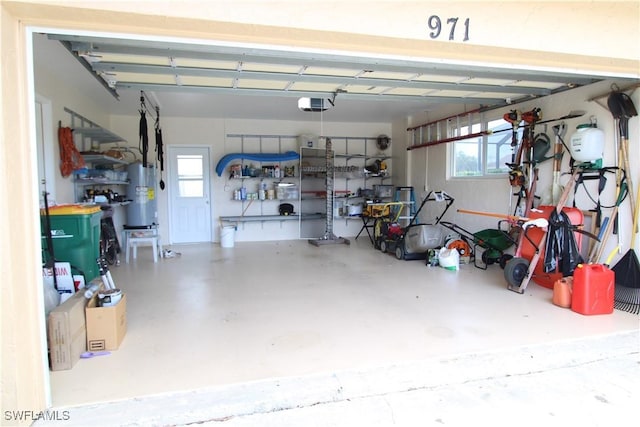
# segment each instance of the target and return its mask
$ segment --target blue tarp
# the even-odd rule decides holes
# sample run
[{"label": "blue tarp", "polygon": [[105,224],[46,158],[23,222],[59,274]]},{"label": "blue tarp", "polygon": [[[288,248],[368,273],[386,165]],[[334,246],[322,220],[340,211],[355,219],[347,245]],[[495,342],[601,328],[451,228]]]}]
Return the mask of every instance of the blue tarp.
[{"label": "blue tarp", "polygon": [[294,160],[298,160],[300,157],[298,153],[294,151],[288,151],[284,153],[231,153],[222,157],[216,166],[216,172],[220,177],[229,163],[237,159],[244,159],[259,162],[276,162]]}]

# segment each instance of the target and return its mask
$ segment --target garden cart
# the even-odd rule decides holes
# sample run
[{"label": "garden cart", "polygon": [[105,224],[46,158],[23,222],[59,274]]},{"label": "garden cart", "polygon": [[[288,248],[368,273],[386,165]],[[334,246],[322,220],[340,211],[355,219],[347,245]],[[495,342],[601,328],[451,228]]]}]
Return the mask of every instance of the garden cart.
[{"label": "garden cart", "polygon": [[[512,256],[503,252],[515,243],[514,239],[506,232],[500,229],[486,229],[473,233],[457,225],[450,222],[441,222],[442,225],[459,234],[463,240],[467,242],[472,249],[475,267],[486,270],[489,265],[498,262],[503,269],[505,264]],[[482,263],[478,263],[478,247],[483,249],[480,259]]]}]

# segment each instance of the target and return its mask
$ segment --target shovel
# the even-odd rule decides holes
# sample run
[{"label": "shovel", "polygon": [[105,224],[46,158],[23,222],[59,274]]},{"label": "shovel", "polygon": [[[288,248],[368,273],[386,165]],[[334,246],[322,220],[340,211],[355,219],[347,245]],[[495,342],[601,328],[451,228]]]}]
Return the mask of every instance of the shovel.
[{"label": "shovel", "polygon": [[[620,137],[620,148],[619,150],[622,154],[622,159],[627,176],[627,187],[628,185],[631,212],[632,216],[636,217],[636,201],[634,198],[634,190],[632,178],[630,172],[628,152],[629,154],[628,143],[628,121],[630,117],[634,117],[638,115],[637,111],[630,97],[625,92],[614,91],[609,96],[607,102],[609,109],[613,116],[618,121]],[[637,232],[637,223],[633,228],[632,233]]]},{"label": "shovel", "polygon": [[557,205],[558,202],[563,191],[563,187],[560,183],[561,171],[561,165],[563,154],[562,136],[566,133],[566,126],[564,122],[559,125],[553,126],[553,131],[555,136],[553,160],[553,182],[549,188],[542,194],[541,204],[546,205]]}]

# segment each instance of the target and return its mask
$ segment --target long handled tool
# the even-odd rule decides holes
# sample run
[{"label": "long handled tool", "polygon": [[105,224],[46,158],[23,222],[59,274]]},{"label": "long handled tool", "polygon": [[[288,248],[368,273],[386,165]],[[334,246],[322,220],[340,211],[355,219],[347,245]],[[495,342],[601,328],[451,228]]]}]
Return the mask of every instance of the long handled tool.
[{"label": "long handled tool", "polygon": [[[632,234],[632,238],[630,248],[612,269],[615,274],[616,287],[615,308],[636,314],[640,314],[640,264],[635,249],[635,244],[638,237],[637,231]],[[637,230],[639,220],[639,213],[640,209],[636,209],[633,220],[633,229]],[[636,196],[636,200],[640,200],[640,187]]]},{"label": "long handled tool", "polygon": [[512,222],[524,221],[528,221],[530,218],[514,215],[510,215],[495,213],[479,211],[463,209],[457,209],[457,212],[462,213],[484,216],[499,218],[511,221]]},{"label": "long handled tool", "polygon": [[52,270],[53,281],[54,287],[57,291],[58,288],[57,279],[57,273],[55,267],[55,262],[56,262],[53,243],[53,240],[51,232],[51,225],[49,208],[48,203],[48,193],[45,191],[43,191],[43,195],[45,215],[45,229],[46,237],[45,239],[47,247],[47,251],[49,258],[46,262],[44,267]]},{"label": "long handled tool", "polygon": [[108,268],[108,264],[103,256],[96,259],[96,261],[99,268],[99,272],[105,289],[108,290],[112,290],[116,289],[116,287],[110,272]]},{"label": "long handled tool", "polygon": [[625,198],[627,191],[626,178],[621,183],[619,188],[615,205],[607,222],[605,230],[600,241],[594,247],[589,258],[589,263],[599,263],[604,251],[608,238],[612,234],[616,220],[620,204]]},{"label": "long handled tool", "polygon": [[563,154],[562,136],[566,133],[566,126],[564,122],[560,124],[552,127],[555,136],[553,162],[553,184],[545,192],[542,197],[541,204],[546,205],[553,205],[557,204],[562,193],[563,188],[560,183],[561,169],[561,165]]},{"label": "long handled tool", "polygon": [[[634,104],[630,97],[626,93],[618,91],[614,87],[614,91],[609,96],[607,102],[610,111],[618,124],[620,140],[620,145],[619,149],[624,167],[627,174],[627,184],[630,198],[631,214],[633,218],[636,214],[637,208],[636,204],[637,200],[634,199],[634,191],[633,180],[630,172],[629,163],[628,134],[628,124],[629,118],[637,116],[638,114]],[[637,224],[632,231],[637,232]]]}]

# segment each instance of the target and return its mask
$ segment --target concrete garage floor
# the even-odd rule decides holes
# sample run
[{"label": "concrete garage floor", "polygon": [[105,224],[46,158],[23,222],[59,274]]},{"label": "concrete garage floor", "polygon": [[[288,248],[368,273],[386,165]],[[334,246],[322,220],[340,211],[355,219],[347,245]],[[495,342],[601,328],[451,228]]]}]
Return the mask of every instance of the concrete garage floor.
[{"label": "concrete garage floor", "polygon": [[367,238],[361,238],[348,245],[311,246],[305,240],[238,244],[226,249],[213,244],[172,247],[182,256],[153,263],[149,248],[141,248],[137,261],[112,268],[114,280],[128,295],[128,332],[119,349],[108,356],[80,360],[71,371],[51,372],[53,409],[71,411],[67,425],[183,425],[194,423],[217,425],[346,425],[468,425],[481,419],[523,424],[584,421],[583,425],[611,425],[612,418],[635,424],[640,383],[638,316],[616,310],[611,315],[585,316],[552,305],[550,290],[531,283],[524,295],[508,292],[501,268],[495,265],[485,271],[464,264],[458,272],[426,267],[423,261],[401,261],[373,249]]}]

